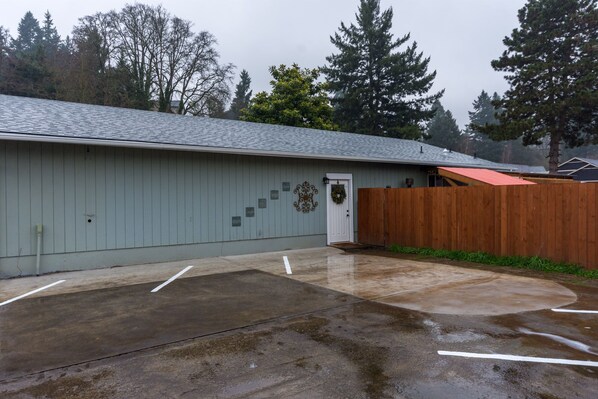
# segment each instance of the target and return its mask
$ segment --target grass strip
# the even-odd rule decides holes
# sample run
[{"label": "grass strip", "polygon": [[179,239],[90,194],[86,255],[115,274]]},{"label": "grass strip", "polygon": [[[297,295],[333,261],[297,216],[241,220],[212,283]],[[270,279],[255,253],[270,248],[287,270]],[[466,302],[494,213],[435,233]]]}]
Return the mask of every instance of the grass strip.
[{"label": "grass strip", "polygon": [[471,262],[492,265],[504,266],[541,271],[545,272],[569,274],[591,279],[598,279],[598,270],[590,270],[574,264],[556,262],[535,256],[534,257],[512,256],[498,256],[482,252],[472,252],[448,250],[437,250],[429,248],[421,248],[405,247],[394,244],[389,247],[390,251],[397,253],[422,255],[432,257]]}]

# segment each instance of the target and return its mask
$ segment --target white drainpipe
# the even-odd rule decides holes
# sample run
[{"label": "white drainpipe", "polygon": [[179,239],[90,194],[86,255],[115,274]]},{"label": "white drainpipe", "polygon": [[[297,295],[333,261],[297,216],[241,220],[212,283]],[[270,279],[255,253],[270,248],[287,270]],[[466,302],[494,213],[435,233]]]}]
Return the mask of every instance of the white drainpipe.
[{"label": "white drainpipe", "polygon": [[41,249],[41,245],[43,226],[42,224],[38,224],[37,226],[36,224],[37,247],[36,258],[36,275],[38,275],[39,277],[40,271],[40,263]]}]

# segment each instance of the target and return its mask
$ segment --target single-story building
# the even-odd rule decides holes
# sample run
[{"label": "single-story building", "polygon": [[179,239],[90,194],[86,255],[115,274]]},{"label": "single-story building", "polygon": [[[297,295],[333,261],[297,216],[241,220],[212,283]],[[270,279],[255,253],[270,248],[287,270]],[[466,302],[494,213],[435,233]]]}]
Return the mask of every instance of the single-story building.
[{"label": "single-story building", "polygon": [[414,141],[292,127],[177,115],[137,110],[0,95],[0,276],[4,277],[62,270],[86,269],[120,265],[321,246],[337,242],[356,242],[356,189],[363,187],[389,187],[427,186],[429,168],[439,166],[502,169],[499,164]]},{"label": "single-story building", "polygon": [[571,176],[574,180],[582,182],[598,182],[598,160],[578,157],[574,157],[559,165],[557,173],[566,176]]}]

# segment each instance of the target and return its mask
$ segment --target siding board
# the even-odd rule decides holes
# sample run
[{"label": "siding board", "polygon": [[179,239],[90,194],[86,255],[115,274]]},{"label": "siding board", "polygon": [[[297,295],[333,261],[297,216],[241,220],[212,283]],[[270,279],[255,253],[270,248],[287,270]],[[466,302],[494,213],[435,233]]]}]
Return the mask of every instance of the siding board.
[{"label": "siding board", "polygon": [[97,223],[98,217],[96,203],[96,170],[95,157],[97,148],[87,148],[85,151],[85,184],[84,201],[85,205],[84,216],[84,223],[86,235],[86,241],[85,245],[87,250],[97,250],[97,244],[96,240],[97,232]]},{"label": "siding board", "polygon": [[18,148],[18,207],[14,208],[18,210],[18,244],[19,250],[22,255],[32,255],[31,240],[33,230],[31,224],[31,181],[30,162],[29,143],[19,143]]},{"label": "siding board", "polygon": [[169,199],[171,194],[170,181],[170,165],[169,154],[162,153],[160,159],[160,186],[162,189],[160,192],[160,212],[161,240],[160,245],[166,245],[170,244],[170,214]]},{"label": "siding board", "polygon": [[183,207],[184,227],[185,229],[183,242],[188,244],[193,242],[193,223],[192,196],[192,163],[190,157],[182,157],[183,179]]},{"label": "siding board", "polygon": [[6,142],[0,142],[0,257],[8,256],[7,245],[7,228],[8,224],[7,215],[7,200],[8,190],[6,178],[7,170],[7,163]]},{"label": "siding board", "polygon": [[117,248],[116,242],[117,232],[117,218],[116,195],[116,160],[113,148],[107,147],[105,153],[105,199],[106,197],[105,206],[106,241],[106,245],[105,249]]},{"label": "siding board", "polygon": [[143,194],[144,190],[143,185],[143,172],[144,168],[142,150],[135,150],[133,158],[133,171],[132,175],[133,179],[131,187],[133,187],[134,192],[133,196],[134,200],[132,207],[134,215],[133,221],[134,237],[134,247],[144,247],[144,235],[145,225],[144,215],[145,199]]},{"label": "siding board", "polygon": [[214,190],[215,197],[214,204],[222,204],[222,206],[216,205],[215,208],[215,235],[211,239],[212,242],[216,242],[223,241],[223,227],[226,226],[227,232],[230,228],[230,221],[227,222],[223,217],[223,208],[228,207],[225,202],[226,198],[223,197],[223,187],[224,181],[223,172],[224,166],[221,154],[214,154],[214,161],[211,167],[212,174],[211,189]]},{"label": "siding board", "polygon": [[127,172],[127,165],[125,159],[125,152],[121,149],[115,149],[115,194],[116,216],[116,248],[127,248],[127,220],[126,205],[127,197],[126,193],[127,189],[127,180],[126,176]]},{"label": "siding board", "polygon": [[21,205],[19,202],[19,169],[18,160],[19,156],[17,143],[13,142],[6,142],[6,188],[6,207],[7,233],[6,237],[7,253],[8,256],[17,256],[21,254],[19,239],[20,234],[18,230],[22,227],[19,222],[19,209]]},{"label": "siding board", "polygon": [[150,186],[151,198],[151,215],[152,219],[151,228],[151,242],[153,246],[158,246],[162,244],[161,230],[162,217],[161,202],[161,192],[164,191],[160,189],[162,183],[161,166],[161,154],[156,151],[151,154],[150,162],[151,164]]},{"label": "siding board", "polygon": [[178,203],[177,198],[178,194],[177,189],[177,164],[176,153],[168,153],[169,165],[169,178],[168,183],[169,189],[168,206],[169,214],[168,212],[169,232],[169,244],[173,245],[177,243],[178,237],[178,231],[177,227],[178,217],[178,213],[177,209]]},{"label": "siding board", "polygon": [[96,216],[94,221],[96,233],[96,246],[97,250],[105,250],[107,247],[107,225],[106,202],[107,189],[106,184],[106,147],[97,147],[95,150],[96,154],[95,161],[95,187],[96,203],[95,212]]},{"label": "siding board", "polygon": [[201,216],[200,221],[200,229],[201,233],[200,238],[200,242],[208,242],[209,240],[210,230],[211,216],[214,212],[209,212],[209,205],[211,198],[211,192],[208,180],[208,158],[210,154],[199,154],[200,162],[201,187],[198,196],[195,200],[200,206],[200,212]]},{"label": "siding board", "polygon": [[55,252],[54,243],[55,238],[54,221],[54,211],[53,180],[53,164],[52,145],[48,144],[42,144],[41,149],[41,178],[42,218],[41,222],[44,227],[42,239],[42,252],[43,254]]},{"label": "siding board", "polygon": [[34,254],[37,252],[37,238],[35,226],[39,224],[43,224],[43,213],[42,166],[41,143],[32,143],[29,145],[30,151],[30,212],[31,216],[30,227],[30,243],[31,253]]},{"label": "siding board", "polygon": [[143,210],[143,246],[148,247],[154,245],[153,234],[154,233],[153,226],[155,222],[154,216],[152,183],[153,181],[153,165],[152,160],[154,156],[154,151],[149,152],[142,152],[142,188],[143,192],[142,196]]}]

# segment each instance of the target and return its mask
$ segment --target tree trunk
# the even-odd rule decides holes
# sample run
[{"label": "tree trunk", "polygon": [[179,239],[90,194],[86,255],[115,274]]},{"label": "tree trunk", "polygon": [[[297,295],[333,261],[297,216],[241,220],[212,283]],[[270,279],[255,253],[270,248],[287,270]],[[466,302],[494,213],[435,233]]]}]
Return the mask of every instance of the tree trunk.
[{"label": "tree trunk", "polygon": [[549,174],[556,174],[558,169],[560,152],[560,141],[562,134],[559,130],[559,132],[552,132],[550,137],[549,150],[548,159],[549,157]]}]

